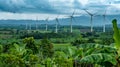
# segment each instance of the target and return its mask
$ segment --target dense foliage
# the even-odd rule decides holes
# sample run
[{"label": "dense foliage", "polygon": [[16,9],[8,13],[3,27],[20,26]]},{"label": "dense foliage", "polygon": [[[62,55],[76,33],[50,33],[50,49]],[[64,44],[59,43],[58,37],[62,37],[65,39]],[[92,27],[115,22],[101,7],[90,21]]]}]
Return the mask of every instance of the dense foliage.
[{"label": "dense foliage", "polygon": [[[67,34],[57,34],[47,35],[42,36],[43,34],[39,35],[46,38],[40,38],[39,40],[33,37],[30,37],[31,36],[21,39],[23,40],[12,40],[0,41],[0,67],[120,67],[120,34],[119,30],[117,26],[117,20],[114,19],[112,22],[113,24],[114,36],[113,34],[114,40],[113,42],[113,38],[109,37],[109,38],[100,37],[101,35],[97,33],[93,32],[93,33],[88,32],[81,35],[77,36],[72,40],[70,44],[68,44],[68,45],[62,42],[53,43],[50,38],[53,36],[56,38],[54,39],[68,37],[67,35]],[[76,34],[72,35],[71,34],[70,32],[70,38],[65,38],[69,40],[70,40],[71,37],[75,35]],[[38,34],[34,36],[36,37],[38,36]],[[115,44],[113,43],[115,40]],[[33,36],[35,34],[31,35]],[[102,34],[103,36],[103,33]],[[59,39],[58,40],[59,42]]]}]

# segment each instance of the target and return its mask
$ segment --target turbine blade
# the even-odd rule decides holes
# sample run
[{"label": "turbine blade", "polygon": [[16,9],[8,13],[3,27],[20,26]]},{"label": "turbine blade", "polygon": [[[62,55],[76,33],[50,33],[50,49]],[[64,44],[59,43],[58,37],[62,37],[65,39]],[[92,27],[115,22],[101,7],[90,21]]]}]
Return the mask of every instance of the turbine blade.
[{"label": "turbine blade", "polygon": [[111,22],[109,18],[106,18],[106,22]]},{"label": "turbine blade", "polygon": [[38,19],[38,17],[36,17],[36,22]]},{"label": "turbine blade", "polygon": [[106,9],[104,15],[106,15],[106,11],[107,11]]},{"label": "turbine blade", "polygon": [[60,25],[59,19],[58,21],[58,25]]},{"label": "turbine blade", "polygon": [[74,17],[72,18],[74,22],[76,22],[75,18]]},{"label": "turbine blade", "polygon": [[58,18],[56,18],[56,21],[59,25],[59,21]]},{"label": "turbine blade", "polygon": [[48,18],[47,16],[46,21],[48,21],[49,17]]},{"label": "turbine blade", "polygon": [[59,16],[58,14],[57,19]]},{"label": "turbine blade", "polygon": [[59,15],[55,18],[58,18],[60,15],[60,13],[57,14]]},{"label": "turbine blade", "polygon": [[92,14],[86,10],[83,10],[90,15],[94,15]]},{"label": "turbine blade", "polygon": [[45,20],[48,24],[48,22],[49,18],[48,16]]},{"label": "turbine blade", "polygon": [[72,14],[72,17],[75,13],[75,9]]},{"label": "turbine blade", "polygon": [[99,16],[98,13],[98,12],[93,13],[95,14],[91,14],[94,16]]},{"label": "turbine blade", "polygon": [[107,9],[106,7],[104,15],[106,15],[108,7]]},{"label": "turbine blade", "polygon": [[97,15],[99,14],[93,16],[99,17],[97,16],[104,16],[102,15]]}]

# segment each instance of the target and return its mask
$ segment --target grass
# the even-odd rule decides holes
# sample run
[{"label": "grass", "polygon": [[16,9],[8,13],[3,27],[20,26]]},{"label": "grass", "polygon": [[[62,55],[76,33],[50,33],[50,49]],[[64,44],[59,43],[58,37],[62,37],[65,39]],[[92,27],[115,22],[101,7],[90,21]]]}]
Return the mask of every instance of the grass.
[{"label": "grass", "polygon": [[70,43],[66,43],[60,44],[53,43],[54,49],[55,50],[67,50],[68,47],[72,47]]},{"label": "grass", "polygon": [[71,46],[71,44],[69,43],[63,43],[57,44],[59,43],[53,43],[54,48],[55,47],[59,47],[63,46],[63,47],[67,46]]}]

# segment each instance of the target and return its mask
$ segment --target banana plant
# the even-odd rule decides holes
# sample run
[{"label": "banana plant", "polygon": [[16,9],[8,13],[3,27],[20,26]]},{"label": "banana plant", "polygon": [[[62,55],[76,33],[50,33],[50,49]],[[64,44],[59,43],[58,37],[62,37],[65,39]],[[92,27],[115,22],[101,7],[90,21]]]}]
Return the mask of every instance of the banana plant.
[{"label": "banana plant", "polygon": [[[80,61],[79,61],[80,63],[86,63],[87,64],[87,63],[91,63],[91,64],[99,64],[99,65],[103,65],[104,64],[104,66],[106,67],[106,66],[111,66],[112,65],[112,66],[115,66],[117,62],[116,60],[116,58],[112,58],[115,57],[114,55],[110,55],[106,53],[97,53],[97,54],[91,54],[91,55],[88,55],[82,58],[82,59],[80,59]],[[109,64],[106,63],[109,63]],[[110,64],[110,65],[109,65]]]},{"label": "banana plant", "polygon": [[68,54],[67,52],[68,57],[75,59],[76,59],[80,56],[83,56],[83,48],[70,47],[68,47]]},{"label": "banana plant", "polygon": [[120,30],[118,28],[117,24],[117,20],[115,19],[112,21],[113,25],[114,34],[113,37],[115,42],[115,46],[117,50],[118,56],[116,57],[117,61],[118,61],[117,66],[120,67]]},{"label": "banana plant", "polygon": [[83,66],[95,66],[96,64],[102,66],[106,66],[107,63],[107,65],[110,64],[109,66],[115,66],[117,63],[117,61],[115,57],[117,54],[116,53],[116,49],[114,47],[110,46],[95,44],[81,44],[80,47],[81,48],[83,49],[83,53],[81,58],[77,58],[80,60],[78,62]]},{"label": "banana plant", "polygon": [[25,65],[27,65],[34,66],[38,61],[38,56],[32,53],[33,52],[29,49],[26,49],[25,46],[27,45],[24,44],[20,45],[16,44],[12,44],[14,45],[11,49],[10,47],[10,52],[8,52],[12,55],[14,56],[12,57],[17,57],[18,59],[13,60],[16,61],[22,60]]},{"label": "banana plant", "polygon": [[13,43],[14,47],[10,48],[10,53],[16,55],[22,56],[27,52],[27,48],[26,50],[25,47],[27,45],[22,45],[14,44]]},{"label": "banana plant", "polygon": [[68,47],[68,52],[67,56],[73,60],[73,65],[71,66],[76,67],[78,66],[78,62],[77,61],[79,57],[83,57],[83,49],[81,48],[72,47]]},{"label": "banana plant", "polygon": [[117,20],[115,19],[111,22],[113,23],[113,27],[114,33],[113,37],[115,41],[115,47],[116,47],[118,51],[118,55],[120,56],[120,30],[118,28],[117,24]]}]

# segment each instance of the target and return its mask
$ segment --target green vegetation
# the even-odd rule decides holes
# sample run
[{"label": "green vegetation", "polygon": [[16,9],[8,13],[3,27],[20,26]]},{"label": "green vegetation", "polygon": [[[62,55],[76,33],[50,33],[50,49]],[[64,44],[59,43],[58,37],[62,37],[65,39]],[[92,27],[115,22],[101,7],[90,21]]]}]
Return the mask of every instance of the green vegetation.
[{"label": "green vegetation", "polygon": [[116,56],[117,62],[118,60],[117,66],[119,67],[120,65],[120,32],[117,26],[117,20],[115,18],[112,22],[113,24],[114,34],[113,38],[114,37],[115,42],[115,46],[117,50],[118,55]]},{"label": "green vegetation", "polygon": [[[4,36],[0,39],[0,67],[120,67],[120,34],[119,30],[117,26],[117,21],[115,18],[112,22],[113,24],[113,26],[114,34],[113,31],[103,33],[97,32],[91,32],[81,33],[76,32],[72,33],[66,32],[55,33],[51,32],[42,32],[38,31],[28,32],[24,30],[20,34],[19,31],[14,32],[14,34],[8,33],[7,34],[7,35],[11,35],[13,36],[9,38],[5,38]],[[4,35],[4,34],[0,33],[0,35]],[[114,42],[115,40],[115,44]]]}]

